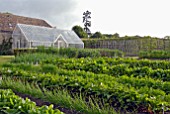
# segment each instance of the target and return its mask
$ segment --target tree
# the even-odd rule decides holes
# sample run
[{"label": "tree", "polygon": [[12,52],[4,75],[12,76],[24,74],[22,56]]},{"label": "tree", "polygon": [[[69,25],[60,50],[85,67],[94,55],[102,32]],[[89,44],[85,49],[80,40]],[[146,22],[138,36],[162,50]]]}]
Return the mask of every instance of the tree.
[{"label": "tree", "polygon": [[87,9],[87,11],[83,13],[83,18],[84,28],[85,32],[89,35],[91,35],[91,31],[90,31],[89,27],[91,27],[91,21],[89,21],[91,18],[90,14],[91,16],[91,11],[90,13]]},{"label": "tree", "polygon": [[165,36],[164,39],[170,39],[170,36]]},{"label": "tree", "polygon": [[7,39],[6,40],[4,35],[3,34],[1,38],[3,39],[1,44],[0,45],[0,55],[11,55],[12,53],[12,37],[11,37]]},{"label": "tree", "polygon": [[118,33],[116,33],[112,35],[114,36],[112,37],[119,38],[120,37]]},{"label": "tree", "polygon": [[96,32],[90,37],[93,38],[103,38],[103,36],[100,32]]},{"label": "tree", "polygon": [[84,29],[80,26],[77,25],[73,27],[72,30],[81,38],[87,38],[88,36],[88,34],[83,30]]}]

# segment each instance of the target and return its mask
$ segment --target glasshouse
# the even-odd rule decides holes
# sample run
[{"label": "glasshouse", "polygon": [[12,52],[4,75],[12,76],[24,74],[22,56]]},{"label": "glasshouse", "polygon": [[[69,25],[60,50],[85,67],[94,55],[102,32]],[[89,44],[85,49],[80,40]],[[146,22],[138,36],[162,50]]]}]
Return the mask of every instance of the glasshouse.
[{"label": "glasshouse", "polygon": [[84,44],[81,39],[77,36],[75,32],[70,30],[63,30],[55,28],[51,28],[39,26],[30,25],[22,24],[17,24],[14,30],[12,35],[13,41],[12,47],[13,49],[20,48],[35,48],[38,46],[42,46],[49,47],[51,46],[59,48],[65,48],[69,47],[80,48],[84,48]]}]

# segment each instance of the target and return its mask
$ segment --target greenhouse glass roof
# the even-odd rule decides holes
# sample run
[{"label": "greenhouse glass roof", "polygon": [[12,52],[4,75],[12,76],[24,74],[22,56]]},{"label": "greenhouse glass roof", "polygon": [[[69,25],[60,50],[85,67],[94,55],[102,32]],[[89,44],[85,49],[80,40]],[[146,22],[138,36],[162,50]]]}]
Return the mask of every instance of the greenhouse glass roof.
[{"label": "greenhouse glass roof", "polygon": [[68,30],[64,30],[53,28],[44,27],[31,25],[19,24],[16,25],[21,29],[22,32],[25,36],[30,42],[41,42],[50,43],[54,43],[54,41],[56,41],[59,36],[62,36],[66,42],[66,43],[71,44],[83,44],[82,40],[78,37],[74,31]]}]

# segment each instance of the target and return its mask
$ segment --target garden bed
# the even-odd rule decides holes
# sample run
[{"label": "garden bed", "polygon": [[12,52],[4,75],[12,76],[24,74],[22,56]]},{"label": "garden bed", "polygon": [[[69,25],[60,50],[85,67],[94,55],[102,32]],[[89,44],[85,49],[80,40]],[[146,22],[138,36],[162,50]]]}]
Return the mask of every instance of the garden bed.
[{"label": "garden bed", "polygon": [[[112,112],[147,113],[151,114],[155,112],[163,112],[162,108],[169,113],[168,111],[170,107],[170,61],[160,61],[140,60],[129,58],[110,58],[106,57],[90,58],[91,57],[83,58],[70,58],[58,56],[54,54],[40,53],[34,53],[32,54],[26,54],[18,56],[12,61],[8,64],[1,65],[0,72],[5,82],[5,78],[10,78],[11,81],[16,80],[10,84],[6,83],[3,87],[7,87],[12,89],[17,89],[16,79],[23,81],[18,88],[17,92],[22,91],[19,93],[30,93],[27,95],[32,95],[39,99],[44,98],[47,103],[60,104],[55,107],[65,107],[64,109],[72,110],[78,112],[91,114],[95,113],[106,114],[110,114],[112,108]],[[69,95],[62,92],[58,94],[58,90],[66,90],[69,94]],[[39,90],[34,91],[37,87],[42,90],[46,89],[45,93]],[[25,84],[25,85],[34,84],[32,85],[38,84],[35,86],[31,86],[21,87]]]}]

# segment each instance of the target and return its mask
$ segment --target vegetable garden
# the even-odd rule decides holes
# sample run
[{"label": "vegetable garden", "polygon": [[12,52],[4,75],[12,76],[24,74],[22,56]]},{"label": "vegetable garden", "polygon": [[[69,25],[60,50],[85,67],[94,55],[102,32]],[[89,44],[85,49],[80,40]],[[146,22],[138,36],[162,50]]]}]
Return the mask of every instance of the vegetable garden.
[{"label": "vegetable garden", "polygon": [[[40,92],[39,97],[52,102],[54,104],[59,104],[63,106],[81,113],[92,113],[90,114],[98,113],[105,114],[128,112],[133,113],[137,113],[141,112],[146,113],[169,113],[170,107],[170,62],[166,61],[140,60],[128,58],[110,58],[106,57],[92,58],[69,58],[65,56],[63,57],[54,54],[52,55],[44,53],[40,53],[24,54],[16,57],[9,63],[1,65],[0,72],[2,76],[1,88],[8,88],[13,90],[17,89],[11,85],[10,87],[8,83],[14,81],[13,85],[23,82],[22,83],[23,86],[31,85],[30,91],[35,87],[40,90],[36,90]],[[66,96],[70,98],[69,103],[56,102],[59,100],[48,100],[59,91],[63,90],[67,92]],[[74,101],[79,101],[80,106],[74,105]],[[25,89],[20,89],[20,93],[26,91]],[[26,94],[32,94],[28,90]]]}]

